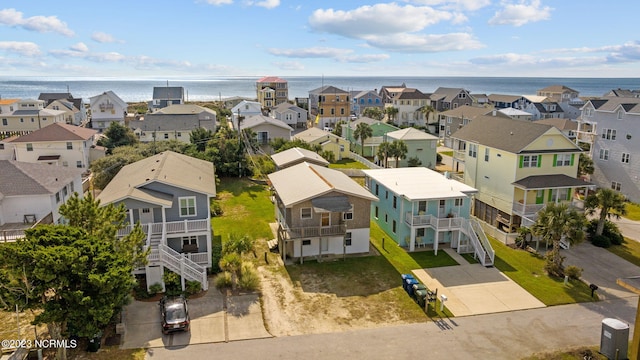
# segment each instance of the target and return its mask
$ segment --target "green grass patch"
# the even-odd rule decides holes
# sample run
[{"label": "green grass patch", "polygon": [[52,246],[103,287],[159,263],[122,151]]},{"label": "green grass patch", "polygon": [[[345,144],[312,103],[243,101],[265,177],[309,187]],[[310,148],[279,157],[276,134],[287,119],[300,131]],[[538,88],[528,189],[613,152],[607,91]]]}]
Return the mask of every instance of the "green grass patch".
[{"label": "green grass patch", "polygon": [[222,216],[212,218],[212,223],[214,234],[214,241],[224,242],[231,233],[245,234],[255,239],[272,239],[273,235],[268,224],[275,221],[274,206],[269,199],[270,193],[265,185],[257,184],[245,178],[221,178],[217,191],[217,197],[223,211]]},{"label": "green grass patch", "polygon": [[636,266],[640,266],[640,242],[630,239],[625,237],[623,243],[620,245],[613,245],[607,249],[607,250],[624,259],[636,265]]},{"label": "green grass patch", "polygon": [[552,278],[545,274],[544,267],[545,260],[539,256],[523,250],[513,249],[507,246],[493,238],[489,237],[491,244],[494,249],[496,254],[494,266],[546,305],[548,306],[572,303],[593,301],[591,297],[591,291],[588,286],[582,281],[570,280],[567,286],[564,285],[564,279]]},{"label": "green grass patch", "polygon": [[639,204],[631,203],[626,203],[625,206],[627,214],[624,217],[634,221],[640,221],[640,206]]},{"label": "green grass patch", "polygon": [[468,253],[460,255],[470,264],[475,264],[480,262],[474,257],[474,254]]},{"label": "green grass patch", "polygon": [[338,169],[369,169],[367,166],[355,160],[347,158],[344,158],[344,159],[336,161],[336,162],[329,164],[329,168]]},{"label": "green grass patch", "polygon": [[453,156],[453,151],[441,151],[443,152],[439,152],[439,154],[451,157]]}]

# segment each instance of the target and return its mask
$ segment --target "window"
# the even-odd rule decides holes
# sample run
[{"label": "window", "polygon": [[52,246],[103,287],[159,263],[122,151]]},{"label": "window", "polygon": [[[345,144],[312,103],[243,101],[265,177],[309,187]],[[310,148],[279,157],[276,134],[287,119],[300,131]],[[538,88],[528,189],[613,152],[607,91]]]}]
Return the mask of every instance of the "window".
[{"label": "window", "polygon": [[77,168],[83,168],[83,166],[82,161],[77,161],[77,165],[76,163]]},{"label": "window", "polygon": [[388,223],[388,214],[385,214],[385,223]]},{"label": "window", "polygon": [[490,152],[490,148],[486,147],[485,150],[484,161],[487,162],[489,161]]},{"label": "window", "polygon": [[573,156],[573,154],[556,154],[555,157],[554,166],[571,166],[573,162],[572,160]]},{"label": "window", "polygon": [[177,137],[181,137],[181,132],[177,132]]},{"label": "window", "polygon": [[458,96],[458,98],[462,99],[466,98],[466,93],[459,93]]},{"label": "window", "polygon": [[521,165],[520,167],[528,168],[533,167],[538,167],[539,165],[539,156],[537,155],[523,155],[521,158]]},{"label": "window", "polygon": [[56,202],[57,203],[59,203],[61,199],[60,192],[58,192],[55,194]]},{"label": "window", "polygon": [[343,215],[343,220],[352,220],[353,218],[353,212],[344,212]]},{"label": "window", "polygon": [[459,198],[456,198],[454,201],[454,205],[455,207],[459,207],[463,205],[463,199]]},{"label": "window", "polygon": [[330,226],[330,213],[321,213],[321,225],[322,227],[326,227]]},{"label": "window", "polygon": [[8,120],[5,118],[3,118],[2,121],[2,125],[7,126],[8,124]]},{"label": "window", "polygon": [[352,244],[352,234],[351,232],[347,232],[346,231],[344,240],[345,242],[345,246],[351,246]]},{"label": "window", "polygon": [[150,212],[150,208],[143,208],[142,211],[143,214],[149,214]]},{"label": "window", "polygon": [[70,191],[71,192],[73,193],[74,191],[74,184],[72,181],[69,185]]},{"label": "window", "polygon": [[616,140],[616,130],[614,129],[605,129],[607,128],[603,129],[602,138],[602,139],[611,140]]},{"label": "window", "polygon": [[338,151],[343,152],[345,151],[345,149],[344,145],[340,145],[339,149],[341,149]]},{"label": "window", "polygon": [[618,191],[622,190],[621,189],[621,184],[619,182],[613,181],[612,180],[611,189]]},{"label": "window", "polygon": [[415,236],[418,237],[424,237],[426,232],[425,229],[426,228],[418,228],[417,230],[416,228],[416,232]]},{"label": "window", "polygon": [[374,216],[377,220],[379,217],[379,210],[378,206],[375,206],[374,211]]},{"label": "window", "polygon": [[392,205],[395,210],[397,207],[397,197],[395,196],[393,196]]},{"label": "window", "polygon": [[180,217],[193,216],[197,215],[196,214],[196,198],[194,197],[180,197],[179,200],[180,213]]},{"label": "window", "polygon": [[620,109],[621,110],[618,110],[617,114],[617,118],[618,120],[622,120],[624,115],[624,110]]},{"label": "window", "polygon": [[169,134],[168,133],[164,133],[164,139],[169,139]]},{"label": "window", "polygon": [[27,151],[33,151],[33,144],[31,143],[27,143],[26,146]]},{"label": "window", "polygon": [[305,240],[302,240],[302,244],[303,246],[307,246],[311,245],[311,240],[309,239]]},{"label": "window", "polygon": [[628,153],[622,153],[622,163],[627,163],[628,165],[630,158],[630,154]]},{"label": "window", "polygon": [[379,186],[377,183],[375,186],[375,195],[377,196],[379,193]]},{"label": "window", "polygon": [[312,215],[311,208],[301,208],[300,213],[300,218],[303,219],[311,219],[312,217]]},{"label": "window", "polygon": [[396,222],[394,219],[392,222],[392,231],[395,235],[396,231]]},{"label": "window", "polygon": [[63,161],[62,164],[64,167],[68,167],[68,162],[67,161]]},{"label": "window", "polygon": [[427,201],[419,201],[418,204],[418,211],[421,212],[426,212],[427,206]]},{"label": "window", "polygon": [[67,142],[66,145],[67,150],[71,150],[73,149],[72,142]]},{"label": "window", "polygon": [[591,117],[592,115],[592,110],[591,108],[588,108],[584,109],[584,116],[587,117]]},{"label": "window", "polygon": [[62,189],[63,197],[68,195],[68,190],[66,186]]},{"label": "window", "polygon": [[478,145],[476,144],[469,144],[468,155],[471,157],[476,158],[477,156]]},{"label": "window", "polygon": [[609,159],[609,150],[607,149],[600,149],[599,154],[599,159],[601,160],[605,160],[605,161]]},{"label": "window", "polygon": [[389,199],[388,198],[389,193],[387,189],[385,192],[385,199]]},{"label": "window", "polygon": [[185,236],[183,237],[182,238],[182,242],[183,246],[188,245],[197,245],[197,236]]}]

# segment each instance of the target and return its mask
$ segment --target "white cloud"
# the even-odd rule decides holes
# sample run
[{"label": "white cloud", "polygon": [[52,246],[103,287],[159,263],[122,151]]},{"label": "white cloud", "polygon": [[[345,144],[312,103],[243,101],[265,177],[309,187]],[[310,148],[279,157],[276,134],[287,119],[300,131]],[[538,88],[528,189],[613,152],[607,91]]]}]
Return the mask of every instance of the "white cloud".
[{"label": "white cloud", "polygon": [[233,0],[206,0],[206,4],[207,3],[211,5],[219,6],[224,5],[228,5],[233,3]]},{"label": "white cloud", "polygon": [[366,38],[366,41],[372,46],[390,51],[415,53],[428,52],[458,51],[461,50],[478,49],[484,47],[482,43],[475,39],[472,35],[465,33],[433,34],[405,34],[407,33],[384,36],[371,36]]},{"label": "white cloud", "polygon": [[351,38],[360,38],[364,36],[377,34],[382,35],[420,31],[426,27],[455,17],[452,13],[438,10],[425,6],[418,7],[410,5],[401,6],[395,3],[364,6],[348,11],[329,9],[319,9],[314,11],[309,19],[310,26],[315,31],[335,34]]},{"label": "white cloud", "polygon": [[22,55],[31,57],[36,56],[40,54],[40,50],[38,45],[32,42],[3,41],[0,41],[0,49],[10,53],[14,53]]},{"label": "white cloud", "polygon": [[67,27],[67,24],[58,19],[56,16],[34,16],[27,18],[23,18],[23,13],[12,8],[0,10],[0,24],[1,24],[13,27],[20,27],[26,30],[40,32],[40,33],[53,32],[66,36],[73,36],[74,32]]},{"label": "white cloud", "polygon": [[548,6],[542,6],[540,0],[532,0],[528,3],[526,0],[522,0],[518,3],[503,3],[503,9],[495,13],[488,23],[491,25],[512,25],[518,27],[526,24],[530,22],[536,22],[550,19],[552,8]]},{"label": "white cloud", "polygon": [[88,52],[89,50],[89,49],[86,44],[80,42],[71,46],[70,45],[70,50],[81,52]]},{"label": "white cloud", "polygon": [[383,61],[388,59],[391,57],[387,54],[364,54],[362,55],[346,55],[338,58],[338,61],[342,62],[355,63],[367,63]]},{"label": "white cloud", "polygon": [[280,4],[280,0],[265,0],[261,1],[257,1],[253,3],[253,5],[266,8],[268,9],[272,9],[279,6]]},{"label": "white cloud", "polygon": [[290,61],[288,62],[274,62],[273,65],[282,70],[293,70],[298,71],[303,70],[305,69],[304,65],[299,62],[295,61]]},{"label": "white cloud", "polygon": [[406,0],[409,2],[422,5],[434,6],[438,6],[444,9],[460,10],[473,11],[478,10],[487,6],[491,4],[491,0]]},{"label": "white cloud", "polygon": [[107,33],[101,32],[94,32],[91,37],[91,39],[97,42],[102,43],[110,43],[119,42],[112,35]]},{"label": "white cloud", "polygon": [[274,48],[268,49],[268,52],[273,55],[286,57],[293,58],[334,58],[339,56],[347,52],[352,52],[352,50],[348,50],[336,48],[320,47],[310,47],[312,48],[290,49],[282,49]]}]

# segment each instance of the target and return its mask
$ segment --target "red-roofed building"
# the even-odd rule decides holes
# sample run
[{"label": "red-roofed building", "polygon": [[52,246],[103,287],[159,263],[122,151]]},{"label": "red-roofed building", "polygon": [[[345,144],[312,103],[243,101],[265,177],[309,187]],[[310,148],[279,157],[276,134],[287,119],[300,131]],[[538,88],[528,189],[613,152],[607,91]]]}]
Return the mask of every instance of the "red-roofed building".
[{"label": "red-roofed building", "polygon": [[285,80],[275,76],[268,76],[260,79],[256,82],[257,100],[261,103],[263,108],[270,109],[280,104],[288,101],[288,82]]}]

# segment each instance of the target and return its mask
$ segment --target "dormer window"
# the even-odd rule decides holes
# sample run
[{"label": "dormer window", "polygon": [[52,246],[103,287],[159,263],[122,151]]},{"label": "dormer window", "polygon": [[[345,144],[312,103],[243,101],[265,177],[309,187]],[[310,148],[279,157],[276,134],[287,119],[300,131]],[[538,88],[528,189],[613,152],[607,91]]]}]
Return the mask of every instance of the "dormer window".
[{"label": "dormer window", "polygon": [[618,120],[622,120],[624,115],[624,110],[620,109],[621,110],[618,110],[617,114],[617,118]]}]

